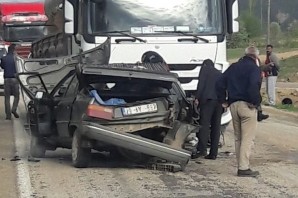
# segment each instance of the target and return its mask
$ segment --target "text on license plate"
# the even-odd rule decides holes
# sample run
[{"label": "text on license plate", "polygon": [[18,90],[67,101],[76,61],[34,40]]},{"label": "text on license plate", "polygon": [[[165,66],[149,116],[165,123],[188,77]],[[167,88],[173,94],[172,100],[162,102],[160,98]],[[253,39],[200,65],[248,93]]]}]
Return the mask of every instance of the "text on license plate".
[{"label": "text on license plate", "polygon": [[157,105],[156,103],[152,103],[150,104],[149,104],[137,106],[130,107],[126,108],[122,108],[122,111],[124,116],[140,114],[147,113],[157,112]]}]

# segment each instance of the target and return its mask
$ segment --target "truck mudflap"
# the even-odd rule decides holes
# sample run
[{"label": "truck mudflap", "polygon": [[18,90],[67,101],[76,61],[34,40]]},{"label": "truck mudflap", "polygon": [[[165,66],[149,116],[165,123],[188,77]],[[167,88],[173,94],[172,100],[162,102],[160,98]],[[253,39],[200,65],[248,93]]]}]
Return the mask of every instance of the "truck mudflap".
[{"label": "truck mudflap", "polygon": [[109,128],[98,124],[86,122],[82,124],[82,129],[81,131],[83,135],[91,139],[103,142],[116,146],[120,147],[145,154],[163,159],[168,161],[177,163],[183,167],[189,162],[191,156],[191,152],[181,149],[176,149],[172,148],[168,145],[160,142],[155,141],[128,133],[121,133],[113,131]]}]

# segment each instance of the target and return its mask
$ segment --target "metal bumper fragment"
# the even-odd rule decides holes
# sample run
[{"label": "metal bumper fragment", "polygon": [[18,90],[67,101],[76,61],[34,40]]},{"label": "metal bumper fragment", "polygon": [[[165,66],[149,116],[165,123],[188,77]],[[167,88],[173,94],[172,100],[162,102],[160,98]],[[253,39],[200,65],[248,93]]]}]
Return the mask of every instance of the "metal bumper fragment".
[{"label": "metal bumper fragment", "polygon": [[166,144],[155,141],[128,133],[121,133],[113,131],[109,128],[98,124],[92,123],[83,123],[82,127],[82,131],[83,135],[87,136],[88,138],[103,142],[120,147],[138,152],[157,157],[167,160],[171,162],[175,162],[181,165],[181,166],[185,166],[188,162],[190,160],[191,154],[190,152],[182,149],[175,149]]}]

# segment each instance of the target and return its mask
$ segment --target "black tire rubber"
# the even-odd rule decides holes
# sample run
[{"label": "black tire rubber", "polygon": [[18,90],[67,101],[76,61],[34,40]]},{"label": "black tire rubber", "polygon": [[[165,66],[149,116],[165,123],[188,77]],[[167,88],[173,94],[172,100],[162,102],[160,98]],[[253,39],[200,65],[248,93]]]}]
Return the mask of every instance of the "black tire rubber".
[{"label": "black tire rubber", "polygon": [[91,149],[89,148],[84,148],[80,145],[82,145],[82,137],[78,131],[75,131],[72,142],[72,163],[74,167],[79,168],[84,168],[88,167],[91,155]]},{"label": "black tire rubber", "polygon": [[38,158],[43,158],[45,157],[46,149],[45,145],[43,145],[41,140],[37,137],[33,135],[31,135],[30,148],[30,153],[31,157]]}]

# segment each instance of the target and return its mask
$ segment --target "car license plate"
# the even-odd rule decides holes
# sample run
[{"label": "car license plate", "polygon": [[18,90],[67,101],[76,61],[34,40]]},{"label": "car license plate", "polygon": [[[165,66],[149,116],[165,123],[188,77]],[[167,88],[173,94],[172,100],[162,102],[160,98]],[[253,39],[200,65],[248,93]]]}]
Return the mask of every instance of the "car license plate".
[{"label": "car license plate", "polygon": [[137,106],[130,107],[126,108],[122,108],[122,111],[124,116],[135,115],[139,114],[150,113],[157,112],[157,105],[156,103],[153,103],[149,104]]}]

